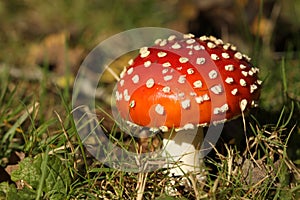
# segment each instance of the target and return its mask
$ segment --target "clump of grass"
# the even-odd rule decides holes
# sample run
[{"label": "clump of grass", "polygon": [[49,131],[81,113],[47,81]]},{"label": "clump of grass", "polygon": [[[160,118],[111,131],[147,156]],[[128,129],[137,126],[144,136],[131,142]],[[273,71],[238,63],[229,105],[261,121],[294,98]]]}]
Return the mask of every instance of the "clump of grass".
[{"label": "clump of grass", "polygon": [[[221,199],[237,198],[254,199],[276,199],[284,197],[288,199],[297,199],[298,197],[296,193],[293,189],[297,183],[294,178],[299,177],[299,171],[296,166],[292,163],[287,154],[287,144],[289,137],[293,130],[290,130],[287,137],[283,137],[283,131],[286,130],[286,124],[289,122],[287,121],[277,128],[276,125],[266,125],[262,127],[256,124],[251,124],[251,128],[253,136],[247,138],[246,148],[245,148],[244,152],[238,152],[235,148],[226,145],[226,155],[221,154],[216,149],[219,162],[209,158],[208,162],[212,163],[217,169],[217,174],[211,174],[211,179],[208,183],[209,192],[212,198]],[[279,124],[281,119],[277,121]]]}]

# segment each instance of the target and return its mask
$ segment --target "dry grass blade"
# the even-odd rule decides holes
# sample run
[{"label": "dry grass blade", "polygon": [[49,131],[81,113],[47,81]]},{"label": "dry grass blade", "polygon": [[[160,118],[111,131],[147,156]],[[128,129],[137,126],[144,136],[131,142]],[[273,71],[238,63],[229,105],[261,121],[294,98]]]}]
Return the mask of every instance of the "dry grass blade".
[{"label": "dry grass blade", "polygon": [[143,198],[144,193],[145,189],[145,188],[147,181],[148,172],[144,173],[142,172],[138,174],[138,179],[137,186],[136,190],[137,188],[137,195],[136,200],[142,200]]},{"label": "dry grass blade", "polygon": [[[65,146],[70,148],[73,155],[75,155],[75,150],[73,145],[65,128],[62,120],[59,114],[55,111],[54,111],[61,125],[61,127],[65,137],[66,137],[67,142],[67,146]],[[78,170],[77,169],[77,164],[78,163],[74,162],[74,169]]]}]

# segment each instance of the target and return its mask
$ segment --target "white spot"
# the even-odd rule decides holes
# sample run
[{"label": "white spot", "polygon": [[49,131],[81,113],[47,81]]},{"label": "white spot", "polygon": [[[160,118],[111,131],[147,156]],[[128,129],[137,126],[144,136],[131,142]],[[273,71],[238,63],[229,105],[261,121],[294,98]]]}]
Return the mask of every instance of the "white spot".
[{"label": "white spot", "polygon": [[234,70],[234,66],[231,64],[227,65],[225,65],[225,70],[228,71],[233,71]]},{"label": "white spot", "polygon": [[250,93],[252,93],[258,88],[257,85],[253,84],[251,85],[250,86]]},{"label": "white spot", "polygon": [[142,47],[141,49],[140,47],[139,53],[142,54],[148,51],[148,47]]},{"label": "white spot", "polygon": [[231,44],[230,48],[232,51],[236,51],[237,49],[237,47]]},{"label": "white spot", "polygon": [[194,39],[190,39],[186,40],[187,45],[188,44],[191,44],[195,43],[196,40]]},{"label": "white spot", "polygon": [[210,40],[215,42],[217,39],[217,38],[211,35],[209,37]]},{"label": "white spot", "polygon": [[172,65],[168,62],[164,63],[161,65],[164,67],[170,67]]},{"label": "white spot", "polygon": [[141,53],[140,57],[143,58],[147,57],[150,53],[150,51],[146,51],[142,53]]},{"label": "white spot", "polygon": [[244,111],[246,109],[247,105],[247,103],[248,103],[246,99],[243,99],[242,101],[241,99],[240,106],[241,111]]},{"label": "white spot", "polygon": [[214,108],[214,112],[213,110],[214,114],[221,114],[226,112],[227,110],[228,112],[229,106],[228,108],[228,104],[224,104],[223,106]]},{"label": "white spot", "polygon": [[195,97],[195,101],[199,104],[203,102],[204,100],[202,96],[197,96],[199,97]]},{"label": "white spot", "polygon": [[139,76],[137,74],[133,76],[132,79],[133,83],[135,83],[135,84],[139,82]]},{"label": "white spot", "polygon": [[256,81],[258,85],[261,85],[262,83],[262,81],[260,80],[258,80]]},{"label": "white spot", "polygon": [[215,54],[211,54],[212,61],[213,60],[219,60],[219,57]]},{"label": "white spot", "polygon": [[154,43],[157,45],[161,43],[160,42],[163,40],[159,38],[160,39],[156,39]]},{"label": "white spot", "polygon": [[221,119],[223,120],[213,121],[213,125],[215,125],[216,127],[216,125],[225,123],[227,120],[228,119]]},{"label": "white spot", "polygon": [[198,93],[192,92],[190,92],[190,96],[196,96],[197,94]]},{"label": "white spot", "polygon": [[216,47],[216,45],[214,43],[210,42],[207,43],[208,48],[210,48],[211,49]]},{"label": "white spot", "polygon": [[131,127],[138,127],[138,125],[132,122],[128,121],[125,122]]},{"label": "white spot", "polygon": [[181,47],[181,45],[176,42],[176,43],[172,45],[172,48],[175,49],[180,49]]},{"label": "white spot", "polygon": [[138,125],[132,122],[128,121],[125,122],[131,127],[140,127]]},{"label": "white spot", "polygon": [[120,82],[119,82],[121,87],[124,86],[124,82],[126,82],[122,79],[121,78]]},{"label": "white spot", "polygon": [[230,46],[230,45],[231,44],[227,43],[223,45],[223,49],[228,50]]},{"label": "white spot", "polygon": [[240,79],[240,85],[242,86],[246,86],[247,84],[245,80],[244,79]]},{"label": "white spot", "polygon": [[178,79],[178,82],[183,84],[184,82],[185,84],[186,79],[185,75],[180,75]]},{"label": "white spot", "polygon": [[184,125],[183,129],[186,130],[194,129],[194,125],[190,123],[188,123]]},{"label": "white spot", "polygon": [[189,74],[193,74],[194,72],[193,68],[189,68],[188,70],[187,68],[187,73]]},{"label": "white spot", "polygon": [[146,68],[150,66],[151,65],[151,61],[147,61],[143,63],[145,64],[144,65]]},{"label": "white spot", "polygon": [[159,115],[163,115],[165,111],[164,112],[164,107],[162,105],[158,104],[157,104],[155,108],[155,110]]},{"label": "white spot", "polygon": [[122,100],[122,93],[121,93],[118,91],[116,91],[116,100],[118,101]]},{"label": "white spot", "polygon": [[246,77],[247,77],[248,73],[247,71],[241,71],[242,75]]},{"label": "white spot", "polygon": [[252,70],[254,74],[255,73],[259,72],[259,68],[258,68],[255,67],[251,68],[251,72]]},{"label": "white spot", "polygon": [[186,63],[190,60],[188,58],[184,57],[180,57],[179,60],[180,63]]},{"label": "white spot", "polygon": [[251,102],[251,106],[254,107],[258,107],[258,102],[254,100]]},{"label": "white spot", "polygon": [[151,78],[147,80],[146,85],[147,88],[152,88],[154,86],[154,82],[155,83],[153,78]]},{"label": "white spot", "polygon": [[[183,130],[183,127],[177,127],[179,128],[175,128],[175,132],[178,132]],[[175,181],[172,181],[172,185],[176,184],[175,183]]]},{"label": "white spot", "polygon": [[189,55],[193,55],[193,51],[190,50],[188,53]]},{"label": "white spot", "polygon": [[167,68],[162,70],[162,74],[166,74],[167,73],[169,69]]},{"label": "white spot", "polygon": [[208,94],[204,94],[203,96],[203,100],[206,101],[210,100],[210,96],[209,98]]},{"label": "white spot", "polygon": [[232,95],[236,95],[238,91],[238,89],[236,88],[232,90],[231,93]]},{"label": "white spot", "polygon": [[198,38],[202,41],[204,41],[210,39],[206,36],[202,36]]},{"label": "white spot", "polygon": [[182,98],[185,96],[184,92],[180,92],[179,94],[178,92],[178,96]]},{"label": "white spot", "polygon": [[216,70],[212,70],[208,73],[210,74],[208,74],[210,79],[214,79],[217,78],[218,74]]},{"label": "white spot", "polygon": [[133,67],[132,67],[128,69],[127,72],[128,75],[132,74],[133,70]]},{"label": "white spot", "polygon": [[201,88],[202,86],[202,82],[199,80],[195,81],[193,84],[195,89],[196,88]]},{"label": "white spot", "polygon": [[165,93],[169,93],[171,90],[169,86],[165,86],[166,87],[162,88],[162,91]]},{"label": "white spot", "polygon": [[253,74],[253,71],[249,70],[248,73],[250,76],[253,76],[254,72]]},{"label": "white spot", "polygon": [[176,68],[176,69],[180,71],[181,69],[182,71],[182,67],[181,66]]},{"label": "white spot", "polygon": [[125,89],[123,92],[124,99],[125,101],[129,101],[130,100],[130,96],[128,92],[128,89]]},{"label": "white spot", "polygon": [[162,57],[164,57],[168,54],[165,52],[159,52],[158,51],[157,56],[161,58]]},{"label": "white spot", "polygon": [[149,131],[153,133],[156,133],[160,130],[156,127],[151,127],[150,126]]},{"label": "white spot", "polygon": [[230,84],[234,82],[234,79],[231,77],[227,77],[225,80],[226,83]]},{"label": "white spot", "polygon": [[193,49],[193,45],[187,45],[186,48],[189,49]]},{"label": "white spot", "polygon": [[223,43],[224,42],[220,39],[218,39],[214,42],[218,45],[222,45]]},{"label": "white spot", "polygon": [[181,102],[181,104],[182,108],[185,109],[189,108],[190,106],[190,101],[191,100],[187,99]]},{"label": "white spot", "polygon": [[[240,60],[241,58],[242,60],[242,54],[240,52],[236,52],[234,55],[234,57]],[[232,45],[231,48],[232,50]]]},{"label": "white spot", "polygon": [[133,99],[129,104],[129,105],[132,109],[135,105],[135,101]]},{"label": "white spot", "polygon": [[129,96],[128,93],[129,95],[128,90],[129,89],[125,89],[124,92],[123,90],[124,96]]},{"label": "white spot", "polygon": [[164,76],[164,80],[167,81],[171,80],[173,77],[172,75],[166,75],[168,76]]},{"label": "white spot", "polygon": [[246,69],[247,67],[245,65],[241,64],[240,65],[240,69]]},{"label": "white spot", "polygon": [[230,56],[228,53],[224,52],[221,54],[223,58],[227,59],[231,57]]},{"label": "white spot", "polygon": [[175,35],[171,35],[168,37],[168,41],[172,41],[177,38],[176,37]]},{"label": "white spot", "polygon": [[189,33],[188,34],[184,34],[183,37],[185,39],[187,39],[195,37],[193,34]]},{"label": "white spot", "polygon": [[169,128],[166,126],[160,126],[159,129],[163,132],[168,132]]},{"label": "white spot", "polygon": [[219,84],[217,85],[213,85],[215,86],[211,87],[211,91],[215,94],[219,94],[223,92],[222,86]]},{"label": "white spot", "polygon": [[249,63],[251,60],[251,58],[247,55],[243,54],[243,56]]},{"label": "white spot", "polygon": [[165,39],[161,41],[159,45],[161,46],[165,46],[167,44],[167,40]]},{"label": "white spot", "polygon": [[130,59],[128,62],[129,65],[132,65],[134,61],[133,59]]},{"label": "white spot", "polygon": [[205,63],[205,58],[204,57],[200,57],[196,59],[196,64],[201,65]]},{"label": "white spot", "polygon": [[206,48],[202,45],[195,45],[194,48],[194,50],[198,51],[199,50],[204,50]]},{"label": "white spot", "polygon": [[220,107],[221,111],[225,112],[229,110],[229,107],[227,103],[225,104],[224,105]]}]

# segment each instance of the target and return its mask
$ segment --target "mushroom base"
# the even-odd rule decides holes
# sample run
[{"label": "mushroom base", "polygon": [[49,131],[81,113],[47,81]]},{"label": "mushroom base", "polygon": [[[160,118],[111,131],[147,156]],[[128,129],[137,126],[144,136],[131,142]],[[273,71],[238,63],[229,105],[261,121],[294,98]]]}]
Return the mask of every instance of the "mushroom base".
[{"label": "mushroom base", "polygon": [[182,130],[177,132],[167,133],[164,134],[163,143],[163,150],[162,154],[166,159],[166,163],[165,167],[169,168],[170,175],[175,176],[182,176],[187,173],[200,174],[203,170],[203,161],[201,156],[200,149],[203,139],[203,129],[199,127],[198,131],[194,129],[192,130]]}]

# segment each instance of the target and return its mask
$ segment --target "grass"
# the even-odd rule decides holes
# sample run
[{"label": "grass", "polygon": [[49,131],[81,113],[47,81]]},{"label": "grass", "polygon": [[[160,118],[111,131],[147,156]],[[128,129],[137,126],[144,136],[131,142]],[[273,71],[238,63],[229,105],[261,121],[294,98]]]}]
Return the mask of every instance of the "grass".
[{"label": "grass", "polygon": [[[66,82],[60,86],[54,78],[56,74],[51,69],[49,60],[44,60],[39,79],[30,80],[12,75],[10,71],[11,66],[22,66],[26,63],[24,54],[30,47],[35,36],[41,37],[69,24],[74,24],[76,31],[72,34],[73,39],[64,44],[66,52],[78,44],[90,50],[97,42],[115,32],[139,26],[144,23],[148,26],[166,26],[174,15],[175,8],[158,12],[153,12],[159,5],[148,0],[142,9],[131,4],[111,2],[107,4],[98,3],[88,5],[84,0],[74,4],[68,1],[56,1],[44,4],[34,1],[30,5],[17,1],[11,1],[11,3],[0,3],[0,22],[6,30],[0,34],[7,39],[0,42],[7,47],[6,51],[16,51],[15,56],[6,56],[7,52],[1,52],[0,59],[4,66],[0,74],[0,199],[136,199],[140,191],[144,199],[271,199],[300,199],[300,150],[299,146],[300,132],[299,122],[300,112],[299,84],[300,80],[297,75],[300,70],[299,53],[292,48],[283,53],[282,59],[273,59],[270,47],[263,47],[259,38],[253,37],[248,33],[246,37],[255,44],[253,50],[260,51],[263,58],[255,54],[255,62],[261,66],[261,77],[265,78],[260,107],[252,110],[245,118],[245,124],[238,128],[246,136],[240,143],[217,146],[205,160],[207,177],[205,181],[197,184],[195,188],[186,188],[180,185],[180,181],[169,177],[166,170],[162,169],[147,173],[122,172],[108,167],[93,157],[87,150],[79,136],[73,119],[71,107],[71,87],[72,65],[67,66]],[[100,100],[98,109],[100,125],[108,136],[122,148],[129,148],[130,144],[134,144],[131,150],[138,151],[138,142],[118,129],[117,123],[103,112],[109,113],[106,103]],[[14,24],[27,14],[26,23],[33,23],[30,12],[32,7],[46,12],[38,13],[43,25],[38,30],[23,29],[21,25],[12,26],[4,21],[4,17]],[[165,187],[174,184],[179,192],[176,197],[167,196]],[[58,14],[70,9],[61,20],[48,9],[53,10],[57,9]],[[109,79],[102,86],[111,88],[113,82]],[[155,13],[152,19],[143,16],[152,12]],[[15,10],[19,10],[14,17],[8,9]],[[56,26],[51,25],[53,21],[60,21]],[[42,42],[40,37],[32,43]],[[118,29],[112,24],[122,24]],[[9,171],[6,175],[1,169]],[[101,9],[101,16],[96,10]],[[101,23],[96,22],[101,17]],[[20,36],[20,32],[26,33]]]}]

